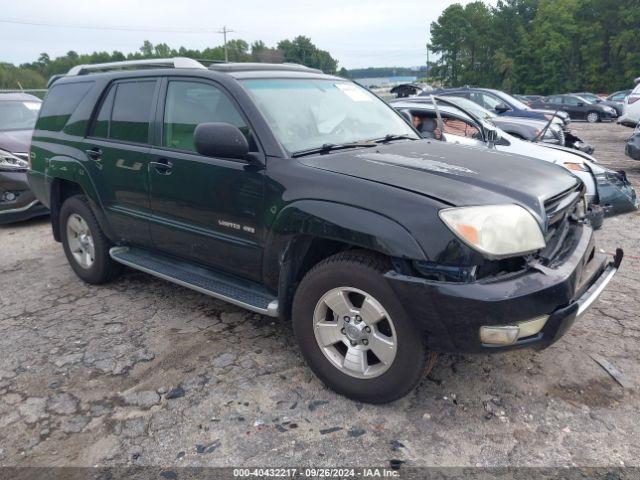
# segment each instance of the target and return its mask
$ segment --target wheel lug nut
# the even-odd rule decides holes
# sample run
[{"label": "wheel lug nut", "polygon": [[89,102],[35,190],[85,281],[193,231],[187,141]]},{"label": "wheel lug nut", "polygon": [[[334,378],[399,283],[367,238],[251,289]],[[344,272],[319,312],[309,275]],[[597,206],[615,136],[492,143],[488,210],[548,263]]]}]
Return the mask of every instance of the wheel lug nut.
[{"label": "wheel lug nut", "polygon": [[355,323],[360,323],[361,321],[361,317],[358,315],[356,315],[355,319]]},{"label": "wheel lug nut", "polygon": [[350,322],[350,317],[346,316],[345,315],[344,320],[347,324],[348,323]]},{"label": "wheel lug nut", "polygon": [[341,332],[343,335],[347,332],[345,332],[345,328],[343,328],[342,327]]},{"label": "wheel lug nut", "polygon": [[350,342],[352,346],[356,346],[357,344],[357,342],[356,341],[352,341]]},{"label": "wheel lug nut", "polygon": [[365,331],[368,333],[372,332],[371,331],[371,329],[368,325],[366,328],[365,326]]},{"label": "wheel lug nut", "polygon": [[363,345],[368,345],[368,343],[369,343],[367,339],[363,339],[362,341]]}]

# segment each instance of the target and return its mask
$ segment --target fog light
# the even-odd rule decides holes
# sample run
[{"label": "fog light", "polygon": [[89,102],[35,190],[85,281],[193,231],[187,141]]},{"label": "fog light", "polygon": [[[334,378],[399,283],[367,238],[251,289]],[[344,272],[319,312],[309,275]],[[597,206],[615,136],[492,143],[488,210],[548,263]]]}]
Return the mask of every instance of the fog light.
[{"label": "fog light", "polygon": [[480,339],[483,344],[492,345],[510,345],[514,343],[519,339],[529,337],[535,335],[541,331],[549,317],[544,315],[514,325],[494,326],[482,326],[480,329]]},{"label": "fog light", "polygon": [[545,315],[518,324],[519,330],[518,339],[527,337],[535,335],[541,331],[549,317]]},{"label": "fog light", "polygon": [[480,339],[483,344],[496,345],[508,345],[512,344],[518,339],[519,327],[515,326],[484,326],[480,328]]}]

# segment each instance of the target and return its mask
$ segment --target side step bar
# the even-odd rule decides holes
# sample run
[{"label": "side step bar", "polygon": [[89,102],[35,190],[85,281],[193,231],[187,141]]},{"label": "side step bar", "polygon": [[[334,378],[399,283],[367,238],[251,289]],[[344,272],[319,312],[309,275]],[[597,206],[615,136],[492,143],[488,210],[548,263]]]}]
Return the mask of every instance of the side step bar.
[{"label": "side step bar", "polygon": [[278,313],[278,302],[276,298],[260,285],[222,273],[217,272],[168,257],[150,252],[146,250],[132,247],[112,247],[109,252],[112,259],[116,262],[199,292],[228,302],[266,316],[276,317]]}]

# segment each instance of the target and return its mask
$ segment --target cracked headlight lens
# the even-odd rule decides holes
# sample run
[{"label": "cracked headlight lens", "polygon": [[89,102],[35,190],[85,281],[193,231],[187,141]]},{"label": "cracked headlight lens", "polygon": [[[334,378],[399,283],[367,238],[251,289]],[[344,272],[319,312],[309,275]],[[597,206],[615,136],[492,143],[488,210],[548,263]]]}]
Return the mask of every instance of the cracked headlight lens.
[{"label": "cracked headlight lens", "polygon": [[490,258],[498,258],[521,255],[544,248],[546,244],[541,228],[533,215],[521,206],[513,204],[497,205],[462,207],[439,210],[439,215],[450,230],[467,245]]},{"label": "cracked headlight lens", "polygon": [[0,170],[26,170],[28,167],[28,162],[10,153],[0,149]]}]

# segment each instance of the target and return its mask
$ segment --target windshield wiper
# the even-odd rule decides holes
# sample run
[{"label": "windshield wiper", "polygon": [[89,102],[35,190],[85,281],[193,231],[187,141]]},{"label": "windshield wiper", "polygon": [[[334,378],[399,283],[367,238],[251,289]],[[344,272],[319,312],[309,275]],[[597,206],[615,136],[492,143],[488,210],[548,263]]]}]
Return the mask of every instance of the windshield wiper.
[{"label": "windshield wiper", "polygon": [[386,134],[385,137],[378,139],[373,140],[374,142],[379,143],[385,143],[396,140],[416,140],[418,139],[413,136],[405,134]]},{"label": "windshield wiper", "polygon": [[328,153],[333,151],[354,148],[358,148],[373,147],[377,146],[377,143],[368,141],[366,142],[356,142],[340,144],[326,143],[319,147],[312,148],[298,151],[293,153],[291,156],[295,158],[308,155],[317,154]]}]

